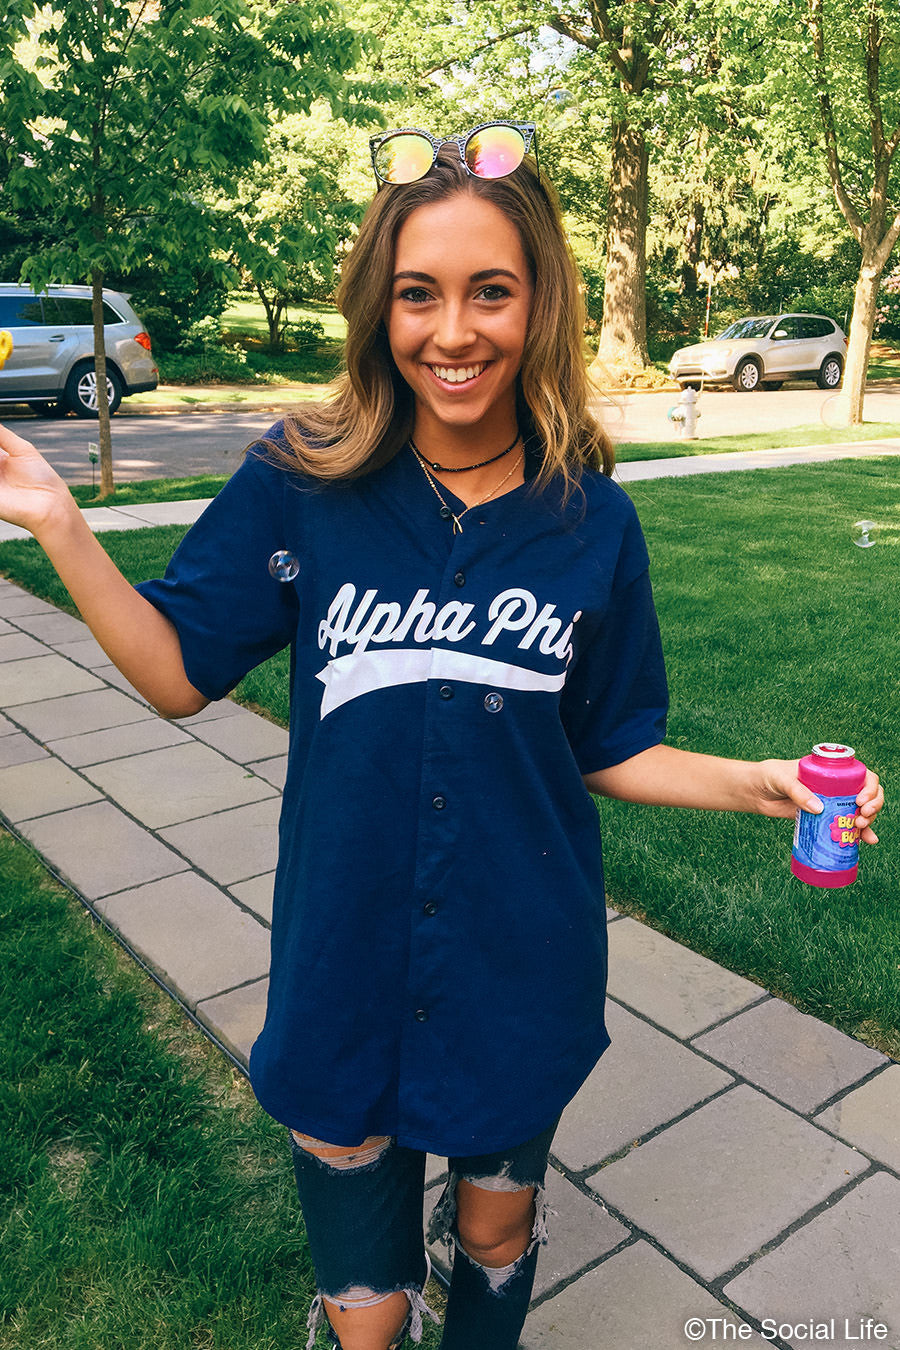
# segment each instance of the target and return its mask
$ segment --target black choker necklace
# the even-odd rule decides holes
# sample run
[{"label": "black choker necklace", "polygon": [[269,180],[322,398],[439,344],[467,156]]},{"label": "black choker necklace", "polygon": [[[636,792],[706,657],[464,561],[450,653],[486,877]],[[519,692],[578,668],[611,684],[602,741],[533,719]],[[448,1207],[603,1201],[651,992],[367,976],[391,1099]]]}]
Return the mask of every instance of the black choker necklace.
[{"label": "black choker necklace", "polygon": [[519,440],[520,434],[517,428],[516,435],[512,443],[499,453],[483,461],[474,464],[458,467],[444,466],[437,462],[429,461],[417,447],[411,436],[408,439],[408,443],[418,457],[435,472],[453,473],[471,471],[491,464],[499,460],[511,452]]}]

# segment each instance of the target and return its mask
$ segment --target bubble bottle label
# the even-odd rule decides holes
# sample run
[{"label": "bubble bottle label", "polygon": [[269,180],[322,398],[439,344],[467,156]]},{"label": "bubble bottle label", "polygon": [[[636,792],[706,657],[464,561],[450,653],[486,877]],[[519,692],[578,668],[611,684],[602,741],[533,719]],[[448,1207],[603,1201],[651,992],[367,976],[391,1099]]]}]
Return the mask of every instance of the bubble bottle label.
[{"label": "bubble bottle label", "polygon": [[797,816],[792,853],[793,858],[809,868],[826,871],[843,871],[857,866],[859,851],[859,832],[855,825],[857,810],[855,797],[833,797],[818,793],[824,809],[820,816],[801,810]]},{"label": "bubble bottle label", "polygon": [[856,826],[857,807],[856,796],[865,781],[866,766],[856,759],[852,748],[834,743],[821,743],[799,762],[799,778],[824,804],[820,815],[801,810],[797,814],[791,858],[791,871],[804,882],[819,887],[836,888],[851,884],[857,877],[859,850],[859,831]]}]

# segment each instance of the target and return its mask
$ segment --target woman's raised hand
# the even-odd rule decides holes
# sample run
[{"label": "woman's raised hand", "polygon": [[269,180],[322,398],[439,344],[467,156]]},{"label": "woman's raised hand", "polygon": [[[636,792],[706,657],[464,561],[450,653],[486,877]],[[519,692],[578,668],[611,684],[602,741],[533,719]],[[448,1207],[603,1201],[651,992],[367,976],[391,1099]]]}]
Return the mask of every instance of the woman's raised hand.
[{"label": "woman's raised hand", "polygon": [[29,442],[0,425],[0,518],[29,530],[38,540],[98,642],[121,671],[165,717],[184,717],[200,711],[208,701],[186,678],[178,634],[171,622],[133,587],[113,563],[91,531],[63,480]]},{"label": "woman's raised hand", "polygon": [[72,511],[74,503],[66,484],[33,445],[5,426],[0,425],[0,519],[21,527],[37,535],[48,522],[62,511]]}]

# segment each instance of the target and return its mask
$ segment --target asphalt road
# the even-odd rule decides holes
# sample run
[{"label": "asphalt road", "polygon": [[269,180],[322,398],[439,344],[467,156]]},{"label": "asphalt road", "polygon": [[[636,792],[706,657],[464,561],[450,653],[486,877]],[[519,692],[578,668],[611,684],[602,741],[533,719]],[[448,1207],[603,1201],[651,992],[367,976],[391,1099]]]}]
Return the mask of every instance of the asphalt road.
[{"label": "asphalt road", "polygon": [[[242,451],[270,427],[277,415],[267,412],[246,413],[190,411],[182,414],[118,415],[112,419],[114,476],[121,481],[185,477],[207,473],[230,475],[239,465]],[[44,419],[25,412],[14,416],[0,408],[0,419],[36,446],[65,480],[72,484],[92,483],[92,474],[88,445],[97,440],[97,424],[71,416],[61,419]]]},{"label": "asphalt road", "polygon": [[[176,414],[157,413],[129,414],[125,409],[113,419],[114,472],[121,481],[166,477],[183,477],[205,473],[230,474],[238,466],[242,451],[279,418],[277,408],[247,412],[195,410]],[[705,391],[700,398],[699,438],[751,432],[772,431],[803,425],[828,427],[839,425],[840,396],[799,384],[793,388],[744,394],[731,391]],[[38,418],[17,404],[0,407],[0,418],[39,448],[68,483],[91,483],[92,477],[87,446],[97,439],[96,424],[70,416],[60,420]],[[605,400],[600,412],[614,441],[678,441],[677,429],[668,418],[668,411],[679,401],[677,392],[626,394]],[[900,386],[880,385],[866,395],[865,420],[900,423]]]},{"label": "asphalt road", "polygon": [[[706,390],[699,397],[698,437],[703,438],[783,430],[801,425],[827,428],[840,427],[843,396],[839,393],[823,391],[808,383],[776,391],[759,391],[748,394],[729,390]],[[677,392],[612,396],[604,401],[601,411],[606,428],[613,440],[646,442],[677,441],[678,429],[668,418],[668,412],[680,400]],[[871,422],[900,422],[900,387],[886,382],[873,387],[865,396],[864,419]]]}]

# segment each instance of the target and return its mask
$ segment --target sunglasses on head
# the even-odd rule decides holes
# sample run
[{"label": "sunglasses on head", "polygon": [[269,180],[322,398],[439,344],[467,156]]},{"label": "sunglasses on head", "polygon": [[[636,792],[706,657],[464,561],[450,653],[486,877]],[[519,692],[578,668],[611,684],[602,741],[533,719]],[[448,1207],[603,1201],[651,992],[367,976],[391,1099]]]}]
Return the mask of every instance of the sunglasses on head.
[{"label": "sunglasses on head", "polygon": [[485,179],[498,179],[513,173],[521,164],[533,143],[537,157],[536,124],[504,121],[493,121],[481,124],[465,133],[436,138],[425,130],[408,128],[386,132],[369,138],[373,170],[379,183],[396,184],[410,183],[424,177],[435,164],[441,147],[446,144],[456,144],[461,162],[470,175]]}]

